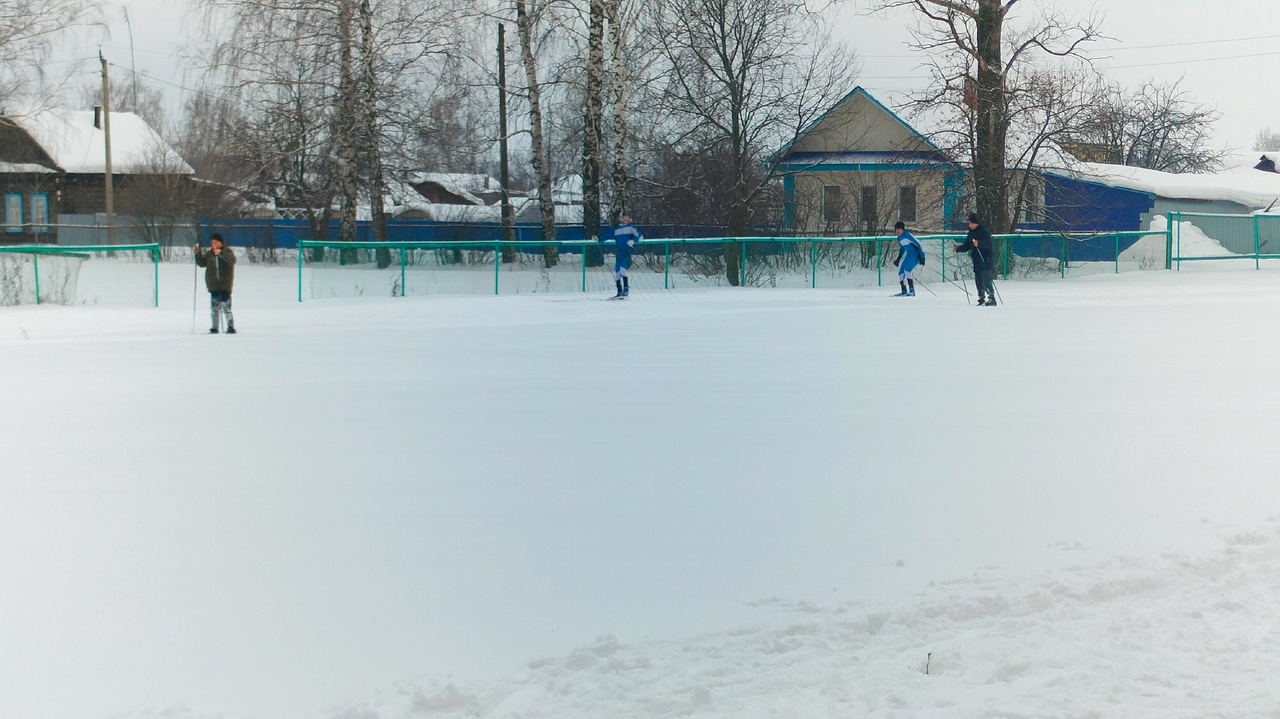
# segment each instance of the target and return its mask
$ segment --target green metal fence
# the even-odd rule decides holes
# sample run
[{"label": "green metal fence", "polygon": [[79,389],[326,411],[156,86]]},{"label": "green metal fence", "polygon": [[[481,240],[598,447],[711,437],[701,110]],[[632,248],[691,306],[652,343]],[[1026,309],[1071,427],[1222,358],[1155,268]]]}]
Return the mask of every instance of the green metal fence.
[{"label": "green metal fence", "polygon": [[24,245],[0,246],[0,305],[45,304],[145,304],[159,307],[159,267],[161,246],[157,244],[132,244],[127,245],[54,246],[48,245]]},{"label": "green metal fence", "polygon": [[[613,242],[331,242],[301,241],[298,249],[297,301],[329,297],[491,293],[592,292],[612,290]],[[897,238],[883,237],[755,237],[646,240],[635,248],[630,274],[632,288],[642,291],[724,286],[838,288],[875,287],[896,283]],[[997,236],[997,272],[1004,278],[1038,279],[1135,270],[1165,269],[1168,265],[1169,232],[1113,232],[1099,235],[1023,234]],[[951,253],[964,234],[919,236],[929,259],[916,276],[924,283],[965,281],[973,276],[969,258]]]},{"label": "green metal fence", "polygon": [[1280,215],[1259,214],[1235,215],[1183,212],[1171,212],[1166,217],[1170,234],[1171,267],[1180,271],[1182,263],[1233,260],[1252,260],[1256,269],[1261,269],[1262,260],[1280,259]]}]

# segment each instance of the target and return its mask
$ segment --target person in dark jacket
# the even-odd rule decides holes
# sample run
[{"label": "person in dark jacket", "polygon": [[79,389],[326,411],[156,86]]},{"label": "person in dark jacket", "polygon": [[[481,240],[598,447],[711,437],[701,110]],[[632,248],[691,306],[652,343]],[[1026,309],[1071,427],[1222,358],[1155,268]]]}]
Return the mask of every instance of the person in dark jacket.
[{"label": "person in dark jacket", "polygon": [[953,250],[957,253],[965,250],[969,252],[974,268],[975,282],[978,294],[978,306],[996,306],[994,283],[994,247],[991,233],[981,224],[977,215],[972,212],[967,219],[969,229],[964,243],[955,245]]},{"label": "person in dark jacket", "polygon": [[231,299],[233,285],[236,256],[230,247],[226,247],[220,234],[214,233],[211,237],[210,248],[204,252],[199,245],[195,246],[195,259],[198,266],[205,267],[205,282],[211,297],[211,334],[219,333],[220,317],[225,317],[226,334],[236,334]]}]

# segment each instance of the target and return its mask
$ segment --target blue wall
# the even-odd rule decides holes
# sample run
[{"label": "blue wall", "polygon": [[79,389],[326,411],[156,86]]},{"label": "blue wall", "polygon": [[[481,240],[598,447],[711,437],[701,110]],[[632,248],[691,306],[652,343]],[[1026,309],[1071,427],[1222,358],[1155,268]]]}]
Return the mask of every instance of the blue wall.
[{"label": "blue wall", "polygon": [[1092,232],[1138,231],[1144,229],[1141,225],[1143,216],[1154,206],[1154,197],[1148,193],[1112,187],[1048,174],[1045,187],[1046,232]]}]

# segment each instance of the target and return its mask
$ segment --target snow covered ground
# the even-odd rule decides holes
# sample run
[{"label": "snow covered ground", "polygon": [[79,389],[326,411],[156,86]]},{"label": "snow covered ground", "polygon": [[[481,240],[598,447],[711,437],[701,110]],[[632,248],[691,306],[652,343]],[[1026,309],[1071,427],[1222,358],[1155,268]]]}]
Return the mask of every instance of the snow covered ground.
[{"label": "snow covered ground", "polygon": [[[892,290],[645,290],[623,304],[575,294],[317,301],[298,305],[292,269],[241,266],[236,285],[237,337],[192,334],[190,269],[162,267],[162,309],[30,307],[0,309],[0,717],[128,719],[500,717],[1280,717],[1280,631],[1279,375],[1269,367],[1279,352],[1280,274],[1209,262],[1204,268],[1000,284],[1007,307],[975,309],[950,285],[908,300],[885,297]],[[202,292],[197,327],[208,321]]]}]

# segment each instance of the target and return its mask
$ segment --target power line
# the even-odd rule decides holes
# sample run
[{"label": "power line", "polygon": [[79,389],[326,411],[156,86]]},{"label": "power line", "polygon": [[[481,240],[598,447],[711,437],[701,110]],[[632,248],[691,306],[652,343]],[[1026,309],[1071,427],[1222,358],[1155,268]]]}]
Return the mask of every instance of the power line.
[{"label": "power line", "polygon": [[1108,51],[1123,51],[1177,47],[1205,45],[1262,40],[1268,40],[1280,38],[1280,35],[1272,34],[1273,35],[1256,36],[1237,38],[1197,41],[1148,45],[1140,46],[1122,46],[1114,48],[1108,48]]},{"label": "power line", "polygon": [[[1116,52],[1210,45],[1230,43],[1280,39],[1280,34],[1267,35],[1195,41],[1129,46],[1123,45],[1114,47],[1100,48],[1106,52]],[[919,57],[920,53],[914,54],[870,54],[858,55],[862,58],[873,59],[907,59]]]},{"label": "power line", "polygon": [[1122,65],[1116,65],[1108,66],[1108,69],[1123,69],[1185,64],[1245,59],[1251,59],[1263,57],[1280,55],[1280,51],[1271,51],[1241,55],[1225,56],[1179,60],[1173,60],[1145,63]]},{"label": "power line", "polygon": [[152,81],[189,92],[208,97],[212,99],[219,100],[224,99],[225,96],[216,95],[205,91],[192,88],[147,74],[147,73],[126,68],[109,62],[108,64],[119,69],[128,71]]}]

